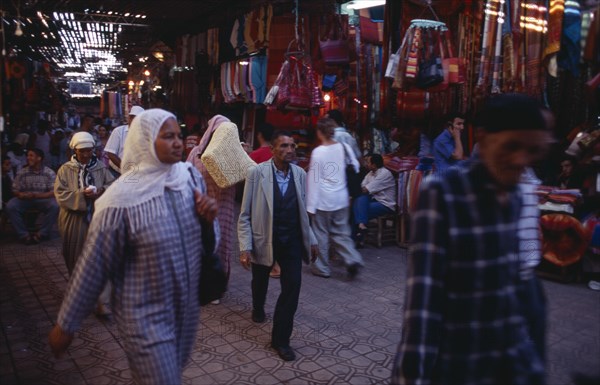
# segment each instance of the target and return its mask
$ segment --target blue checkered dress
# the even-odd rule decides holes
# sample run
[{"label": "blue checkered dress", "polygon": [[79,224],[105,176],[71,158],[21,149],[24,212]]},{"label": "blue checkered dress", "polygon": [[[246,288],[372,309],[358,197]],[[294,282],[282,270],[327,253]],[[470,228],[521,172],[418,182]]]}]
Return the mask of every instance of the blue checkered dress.
[{"label": "blue checkered dress", "polygon": [[[472,161],[446,171],[442,176],[425,181],[421,190],[417,209],[413,214],[412,237],[407,278],[407,287],[402,336],[392,373],[392,384],[459,384],[463,385],[510,384],[544,384],[542,355],[531,337],[531,321],[544,317],[542,305],[538,313],[532,315],[526,304],[533,296],[530,292],[530,282],[522,281],[519,274],[519,257],[518,223],[521,207],[521,196],[517,189],[501,199],[488,173],[479,161]],[[534,303],[543,304],[543,300],[536,291]]]},{"label": "blue checkered dress", "polygon": [[[100,229],[101,215],[111,215],[111,207],[93,216],[86,244],[77,263],[58,317],[58,323],[65,331],[72,332],[78,329],[82,321],[92,310],[107,280],[113,284],[112,304],[115,320],[124,342],[131,370],[136,383],[161,385],[180,384],[182,370],[193,347],[199,316],[198,284],[201,264],[201,227],[194,206],[191,184],[189,188],[179,192],[165,189],[164,202],[167,214],[134,234],[129,229],[127,215],[116,224]],[[203,180],[198,172],[193,170],[196,180]],[[202,193],[206,191],[203,182],[199,187]]]}]

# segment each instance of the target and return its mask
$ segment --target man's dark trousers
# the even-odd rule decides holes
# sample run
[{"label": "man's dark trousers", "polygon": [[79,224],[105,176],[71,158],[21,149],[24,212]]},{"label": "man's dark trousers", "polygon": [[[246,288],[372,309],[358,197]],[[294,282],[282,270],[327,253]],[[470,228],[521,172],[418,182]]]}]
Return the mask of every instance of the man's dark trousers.
[{"label": "man's dark trousers", "polygon": [[[304,252],[304,246],[302,242],[302,238],[299,233],[298,236],[290,238],[286,245],[275,243],[273,248],[274,258],[280,266],[281,270],[280,280],[281,292],[276,305],[273,319],[272,342],[272,346],[283,347],[288,346],[293,329],[294,317],[297,309],[301,284],[302,262],[302,256]],[[264,307],[269,281],[269,274],[272,267],[255,264],[252,264],[252,286],[253,310],[262,310]]]}]

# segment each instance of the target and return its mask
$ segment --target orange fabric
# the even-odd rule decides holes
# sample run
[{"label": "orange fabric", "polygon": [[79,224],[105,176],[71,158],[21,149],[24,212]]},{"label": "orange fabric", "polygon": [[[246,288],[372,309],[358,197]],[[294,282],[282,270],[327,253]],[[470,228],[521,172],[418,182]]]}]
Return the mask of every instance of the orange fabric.
[{"label": "orange fabric", "polygon": [[589,239],[582,224],[575,218],[569,215],[563,214],[547,214],[540,217],[540,223],[543,237],[542,250],[543,257],[548,261],[556,266],[563,267],[573,264],[580,260],[586,249]]}]

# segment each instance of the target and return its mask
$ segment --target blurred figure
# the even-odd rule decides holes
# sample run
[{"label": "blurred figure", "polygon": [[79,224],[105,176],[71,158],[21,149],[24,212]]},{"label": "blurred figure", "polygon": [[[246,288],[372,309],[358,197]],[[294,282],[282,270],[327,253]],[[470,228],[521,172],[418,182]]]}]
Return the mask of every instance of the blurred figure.
[{"label": "blurred figure", "polygon": [[433,140],[433,153],[436,172],[441,174],[451,166],[455,165],[464,158],[464,152],[461,138],[461,134],[464,129],[465,119],[462,114],[455,113],[449,116],[447,123],[447,127]]},{"label": "blurred figure", "polygon": [[64,163],[66,155],[61,156],[61,145],[65,138],[64,130],[61,128],[56,128],[51,136],[50,151],[51,164],[50,167],[54,170],[58,170],[59,167]]},{"label": "blurred figure", "polygon": [[216,202],[207,196],[201,176],[187,163],[181,162],[183,147],[180,128],[174,115],[164,110],[150,109],[137,116],[132,123],[125,147],[123,162],[134,162],[139,166],[135,171],[136,183],[128,183],[128,175],[110,186],[96,203],[85,246],[76,265],[58,315],[57,324],[49,334],[49,343],[54,355],[59,356],[65,352],[84,319],[92,310],[103,288],[109,279],[114,289],[112,301],[116,322],[128,360],[134,383],[148,385],[181,384],[183,369],[193,348],[199,318],[199,281],[201,265],[203,220],[218,234],[218,223],[213,222],[217,211]]},{"label": "blurred figure", "polygon": [[9,200],[12,199],[13,195],[12,189],[12,185],[14,178],[14,174],[12,168],[11,161],[9,157],[5,155],[2,155],[2,167],[1,171],[2,181],[2,206],[4,207]]},{"label": "blurred figure", "polygon": [[[208,127],[200,142],[189,154],[187,161],[193,164],[202,175],[206,183],[207,191],[207,195],[216,200],[219,208],[218,219],[220,226],[221,241],[218,246],[215,252],[220,258],[228,279],[230,274],[230,262],[234,253],[234,233],[235,221],[234,217],[235,207],[234,208],[236,187],[220,188],[211,176],[201,160],[201,156],[209,144],[213,134],[219,127],[223,123],[231,121],[226,117],[218,114],[209,119]],[[219,304],[221,300],[214,300],[212,304]]]},{"label": "blurred figure", "polygon": [[402,336],[392,373],[392,384],[444,383],[449,384],[544,384],[544,338],[545,300],[540,284],[534,274],[529,277],[522,276],[522,270],[528,269],[520,255],[519,224],[522,200],[518,185],[526,168],[543,157],[551,140],[540,106],[533,98],[518,94],[505,94],[489,98],[481,114],[481,130],[479,134],[479,157],[465,161],[435,178],[427,179],[421,189],[417,208],[413,219]]},{"label": "blurred figure", "polygon": [[110,137],[110,133],[109,128],[106,124],[101,124],[97,126],[97,136],[95,150],[95,155],[98,160],[108,167],[110,167],[110,160],[107,153],[105,152],[105,148],[107,144]]},{"label": "blurred figure", "polygon": [[356,140],[345,127],[343,116],[342,112],[336,109],[327,111],[329,112],[323,117],[331,119],[336,122],[336,126],[334,130],[333,139],[337,142],[347,144],[352,150],[357,160],[360,162],[362,155],[360,148]]},{"label": "blurred figure", "polygon": [[[124,153],[124,146],[129,128],[134,118],[145,110],[141,106],[132,106],[129,113],[128,120],[128,124],[116,127],[111,133],[104,150],[109,159],[109,165],[115,177],[120,176],[122,172],[128,171],[127,169],[123,170],[121,168],[121,163]],[[128,166],[130,167],[134,167],[135,162]]]},{"label": "blurred figure", "polygon": [[37,124],[37,130],[33,131],[29,137],[29,142],[26,148],[35,148],[39,149],[43,152],[44,156],[43,163],[44,166],[51,167],[51,155],[50,157],[51,135],[49,129],[49,125],[48,121],[44,120],[39,120]]},{"label": "blurred figure", "polygon": [[344,260],[349,278],[353,279],[364,264],[361,254],[355,249],[351,234],[351,228],[349,220],[350,208],[350,202],[345,171],[347,163],[352,165],[358,173],[359,165],[350,146],[338,142],[333,139],[336,122],[328,118],[322,118],[317,122],[316,131],[321,144],[312,151],[311,156],[307,184],[307,210],[311,217],[311,226],[319,244],[320,255],[311,267],[312,274],[329,279],[331,272],[329,261],[329,246],[331,241],[338,255]]},{"label": "blurred figure", "polygon": [[238,235],[240,247],[240,262],[247,269],[252,268],[252,320],[257,323],[265,322],[264,306],[268,287],[269,273],[276,260],[281,267],[281,293],[277,301],[273,321],[271,345],[283,360],[290,361],[295,360],[295,354],[290,345],[295,313],[297,309],[301,285],[302,261],[309,263],[309,252],[314,262],[318,250],[315,236],[311,230],[305,204],[305,193],[306,174],[303,169],[290,163],[295,155],[295,143],[289,133],[279,132],[272,137],[273,159],[250,169],[245,183],[244,194],[238,224]]},{"label": "blurred figure", "polygon": [[556,177],[555,180],[550,182],[550,185],[554,185],[562,189],[581,189],[583,185],[585,179],[581,172],[578,169],[577,158],[569,156],[565,156],[560,163],[560,171]]},{"label": "blurred figure", "polygon": [[271,141],[274,131],[274,127],[268,123],[264,123],[259,127],[257,135],[257,139],[259,143],[259,148],[253,151],[248,156],[257,163],[261,163],[269,160],[272,158]]},{"label": "blurred figure", "polygon": [[190,135],[187,136],[184,141],[184,147],[185,149],[184,154],[186,160],[192,150],[196,146],[200,143],[201,137],[202,126],[198,123],[193,125]]}]

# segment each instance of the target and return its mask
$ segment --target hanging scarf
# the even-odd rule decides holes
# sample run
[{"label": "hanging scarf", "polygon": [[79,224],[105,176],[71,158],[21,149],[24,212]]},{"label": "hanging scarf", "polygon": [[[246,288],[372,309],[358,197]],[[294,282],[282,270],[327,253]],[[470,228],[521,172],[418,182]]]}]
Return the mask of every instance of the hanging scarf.
[{"label": "hanging scarf", "polygon": [[95,184],[93,176],[90,171],[97,163],[97,159],[95,155],[93,155],[89,163],[84,165],[85,164],[80,163],[76,157],[74,153],[71,159],[77,165],[78,169],[78,189],[84,189],[89,186],[94,186]]}]

